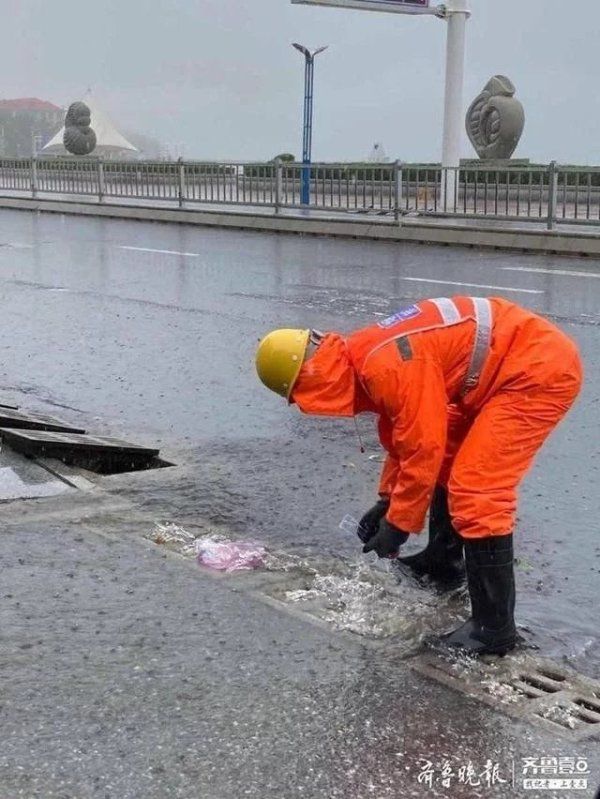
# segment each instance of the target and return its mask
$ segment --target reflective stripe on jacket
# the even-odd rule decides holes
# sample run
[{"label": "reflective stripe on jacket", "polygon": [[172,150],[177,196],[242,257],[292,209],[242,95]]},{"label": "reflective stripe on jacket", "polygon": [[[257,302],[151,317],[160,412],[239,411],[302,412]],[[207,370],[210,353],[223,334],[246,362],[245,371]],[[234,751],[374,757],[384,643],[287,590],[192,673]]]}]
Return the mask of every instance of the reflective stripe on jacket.
[{"label": "reflective stripe on jacket", "polygon": [[379,437],[388,454],[380,483],[380,493],[390,496],[389,520],[404,531],[417,532],[421,530],[445,453],[449,418],[473,417],[497,391],[526,391],[550,379],[556,366],[551,357],[556,337],[564,335],[546,320],[503,299],[476,300],[468,297],[453,297],[418,302],[375,324],[344,337],[336,333],[327,334],[315,353],[302,367],[291,398],[304,413],[349,417],[364,411],[377,413]]}]

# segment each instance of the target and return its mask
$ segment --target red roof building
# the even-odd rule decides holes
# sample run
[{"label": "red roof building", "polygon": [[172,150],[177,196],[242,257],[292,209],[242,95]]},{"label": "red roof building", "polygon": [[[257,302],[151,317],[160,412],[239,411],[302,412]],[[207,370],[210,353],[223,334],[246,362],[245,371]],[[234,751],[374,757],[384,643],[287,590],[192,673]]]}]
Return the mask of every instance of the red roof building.
[{"label": "red roof building", "polygon": [[0,111],[14,111],[55,112],[63,113],[63,109],[50,102],[36,98],[18,98],[14,99],[0,99]]},{"label": "red roof building", "polygon": [[43,147],[61,127],[64,120],[65,110],[50,102],[36,98],[16,98],[14,99],[0,99],[0,157],[9,158],[26,158],[38,153]]}]

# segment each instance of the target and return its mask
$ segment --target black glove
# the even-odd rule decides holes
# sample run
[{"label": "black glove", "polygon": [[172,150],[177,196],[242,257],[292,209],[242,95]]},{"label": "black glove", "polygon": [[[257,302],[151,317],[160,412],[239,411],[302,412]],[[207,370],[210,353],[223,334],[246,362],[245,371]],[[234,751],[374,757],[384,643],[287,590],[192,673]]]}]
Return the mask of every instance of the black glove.
[{"label": "black glove", "polygon": [[378,531],[380,522],[387,512],[389,508],[390,500],[387,498],[380,498],[377,503],[364,514],[359,523],[357,534],[359,538],[363,543],[367,543]]},{"label": "black glove", "polygon": [[398,556],[399,548],[408,539],[409,534],[396,527],[385,518],[380,521],[378,532],[367,542],[363,548],[363,553],[367,553],[371,551],[375,551],[379,558],[386,558],[393,559]]}]

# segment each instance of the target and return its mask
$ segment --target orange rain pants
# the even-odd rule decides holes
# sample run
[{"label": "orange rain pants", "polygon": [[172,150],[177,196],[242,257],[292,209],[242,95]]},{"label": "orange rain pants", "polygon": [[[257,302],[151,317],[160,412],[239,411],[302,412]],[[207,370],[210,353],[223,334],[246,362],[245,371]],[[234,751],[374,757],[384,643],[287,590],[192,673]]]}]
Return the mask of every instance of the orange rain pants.
[{"label": "orange rain pants", "polygon": [[[421,532],[436,482],[448,487],[450,513],[457,531],[465,538],[479,538],[509,534],[513,531],[519,484],[546,438],[567,412],[582,387],[582,366],[576,346],[563,332],[546,320],[501,298],[490,298],[493,324],[489,351],[477,386],[465,394],[460,390],[471,359],[476,325],[471,315],[457,324],[419,331],[414,324],[400,321],[393,331],[404,339],[402,348],[396,340],[381,344],[381,325],[374,325],[344,337],[334,333],[327,334],[313,356],[304,363],[290,399],[305,413],[333,416],[350,416],[367,411],[378,414],[380,441],[388,453],[379,484],[379,494],[391,498],[387,519],[400,529],[413,533]],[[414,306],[415,314],[432,314],[427,300]],[[465,308],[469,298],[452,298],[460,306]]]}]

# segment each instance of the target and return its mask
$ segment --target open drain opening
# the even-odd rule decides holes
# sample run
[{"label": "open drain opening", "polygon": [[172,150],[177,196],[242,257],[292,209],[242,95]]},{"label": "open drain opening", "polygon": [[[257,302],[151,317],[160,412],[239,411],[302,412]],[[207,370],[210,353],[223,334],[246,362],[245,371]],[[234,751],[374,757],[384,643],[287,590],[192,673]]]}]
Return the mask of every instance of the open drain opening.
[{"label": "open drain opening", "polygon": [[564,683],[567,679],[565,675],[547,668],[538,668],[537,671],[539,674],[555,682]]},{"label": "open drain opening", "polygon": [[585,714],[586,719],[590,719],[594,723],[600,723],[600,702],[595,702],[587,698],[574,698],[573,703],[582,709],[576,712]]},{"label": "open drain opening", "polygon": [[581,700],[574,699],[566,704],[558,704],[549,708],[541,709],[536,711],[535,715],[550,721],[566,729],[579,731],[585,728],[592,730],[597,727],[600,729],[600,714],[585,709],[582,705]]},{"label": "open drain opening", "polygon": [[536,689],[535,696],[540,696],[539,692],[549,694],[556,693],[562,690],[562,686],[556,685],[553,679],[546,677],[542,674],[538,675],[525,674],[521,674],[515,682],[517,685],[522,684],[530,688]]},{"label": "open drain opening", "polygon": [[71,456],[67,455],[63,456],[52,455],[68,466],[75,467],[103,475],[128,473],[136,471],[143,471],[170,467],[176,465],[158,457],[135,459],[125,456],[121,456],[114,454],[87,457],[76,455]]},{"label": "open drain opening", "polygon": [[582,721],[587,724],[595,725],[600,724],[600,718],[596,717],[591,714],[589,714],[582,710],[572,710],[572,714]]},{"label": "open drain opening", "polygon": [[556,705],[549,708],[538,710],[533,715],[543,719],[572,732],[581,726],[581,721],[569,706]]},{"label": "open drain opening", "polygon": [[514,680],[508,683],[502,683],[506,686],[513,689],[520,695],[530,699],[537,699],[543,696],[547,695],[546,691],[540,689],[530,685],[530,684],[520,680]]}]

